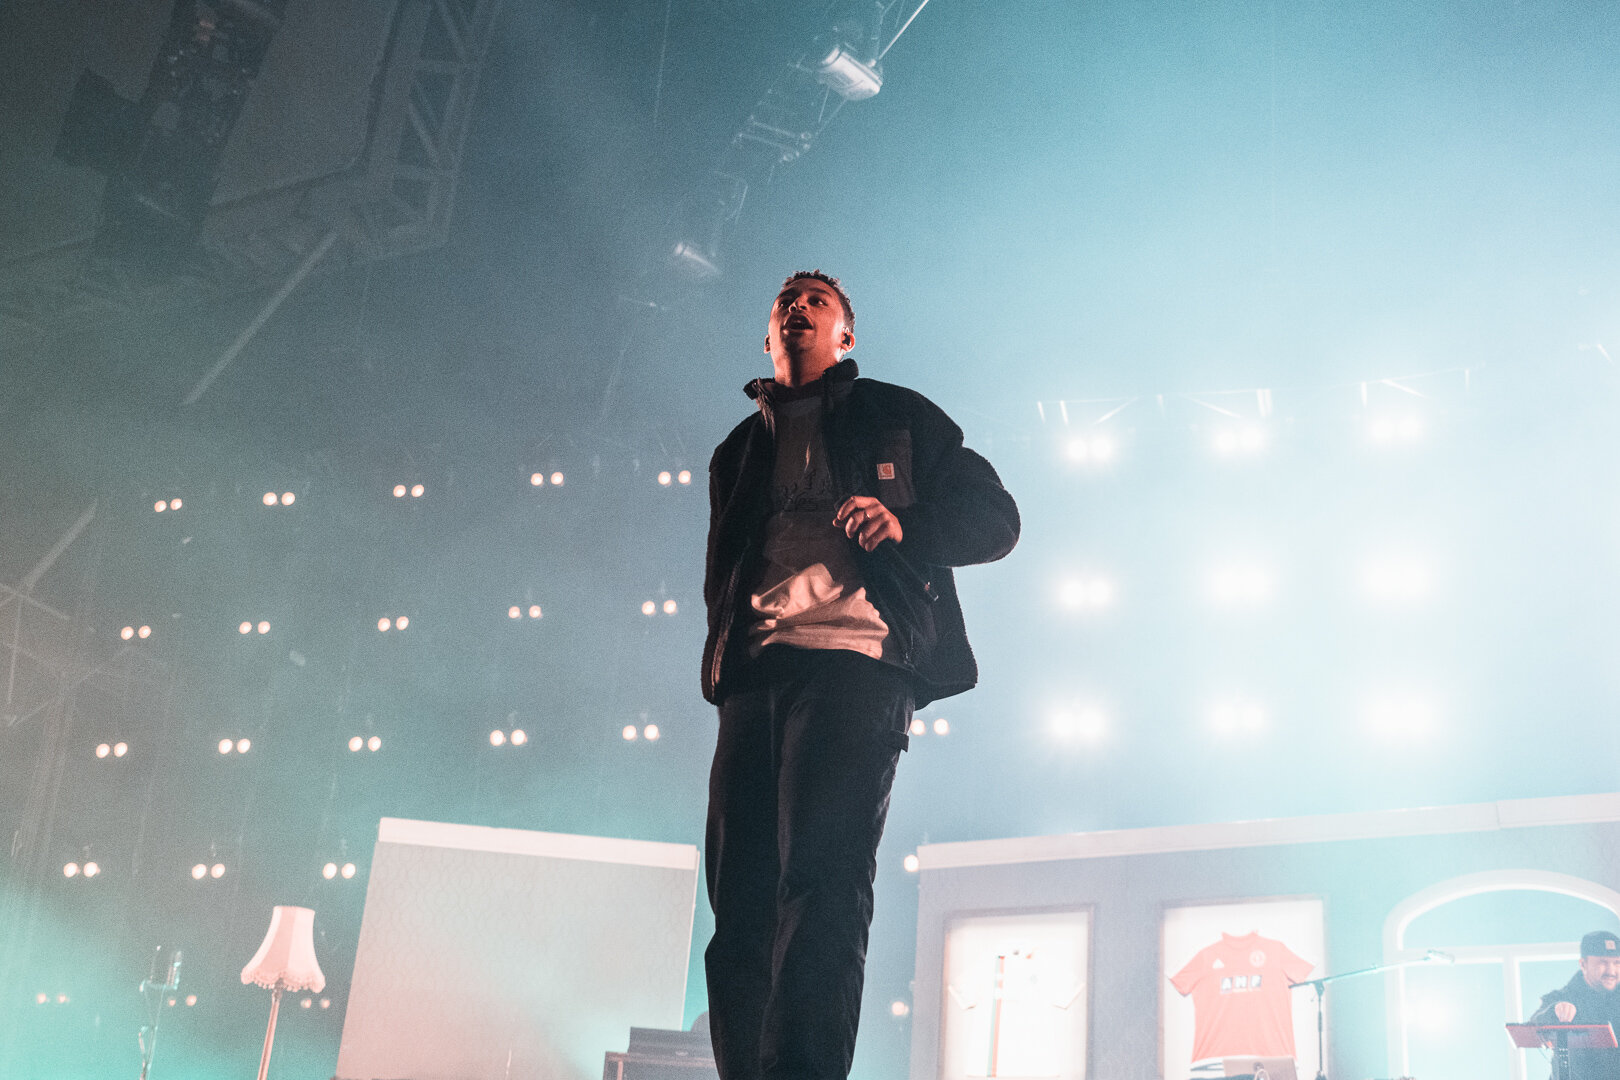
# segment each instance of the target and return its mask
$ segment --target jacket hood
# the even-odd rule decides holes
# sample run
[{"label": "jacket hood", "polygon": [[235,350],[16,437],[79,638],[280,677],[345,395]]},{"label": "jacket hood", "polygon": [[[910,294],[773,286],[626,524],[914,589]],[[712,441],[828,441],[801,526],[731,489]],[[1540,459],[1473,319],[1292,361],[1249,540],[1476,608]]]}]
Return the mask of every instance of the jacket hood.
[{"label": "jacket hood", "polygon": [[[859,376],[858,367],[854,358],[847,355],[824,373],[819,382],[828,389],[835,384],[846,384],[854,381]],[[750,381],[744,386],[744,391],[750,399],[758,401],[763,397],[768,399],[777,389],[776,380],[772,377],[761,377]]]}]

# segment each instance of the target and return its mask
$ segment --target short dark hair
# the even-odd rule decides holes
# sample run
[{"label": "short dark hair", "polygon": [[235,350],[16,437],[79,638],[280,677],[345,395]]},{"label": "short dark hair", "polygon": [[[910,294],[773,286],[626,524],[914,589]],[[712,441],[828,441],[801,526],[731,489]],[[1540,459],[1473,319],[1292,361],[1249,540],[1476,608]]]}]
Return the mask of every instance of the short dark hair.
[{"label": "short dark hair", "polygon": [[818,281],[830,287],[839,298],[848,330],[853,331],[855,323],[855,316],[850,298],[837,277],[831,276],[818,269],[796,271],[783,282],[781,289],[785,289],[795,281],[808,278]]}]

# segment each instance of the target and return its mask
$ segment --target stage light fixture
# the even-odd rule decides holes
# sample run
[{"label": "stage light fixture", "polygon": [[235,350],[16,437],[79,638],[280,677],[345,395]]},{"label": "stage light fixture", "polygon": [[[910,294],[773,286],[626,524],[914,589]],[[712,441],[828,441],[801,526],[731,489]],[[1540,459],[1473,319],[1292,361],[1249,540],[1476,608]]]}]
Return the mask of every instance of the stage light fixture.
[{"label": "stage light fixture", "polygon": [[657,741],[660,737],[660,730],[657,724],[646,724],[643,729],[643,736],[648,741]]},{"label": "stage light fixture", "polygon": [[553,471],[550,476],[550,481],[553,486],[563,486],[565,479],[564,474],[560,471]]},{"label": "stage light fixture", "polygon": [[869,62],[861,59],[844,44],[833,44],[828,52],[817,62],[815,72],[817,80],[844,99],[852,101],[870,98],[879,93],[882,85],[882,67],[875,59]]},{"label": "stage light fixture", "polygon": [[927,727],[925,722],[920,718],[914,717],[909,724],[908,731],[911,736],[921,736],[927,734]]},{"label": "stage light fixture", "polygon": [[379,619],[377,625],[378,631],[385,632],[391,628],[391,621],[385,617]]},{"label": "stage light fixture", "polygon": [[1211,724],[1217,734],[1226,735],[1251,734],[1261,731],[1265,725],[1265,712],[1259,705],[1247,702],[1228,702],[1217,705],[1211,712]]},{"label": "stage light fixture", "polygon": [[351,752],[358,752],[364,747],[364,741],[359,735],[351,737],[348,743],[348,747]]},{"label": "stage light fixture", "polygon": [[531,604],[528,609],[528,616],[532,619],[538,619],[542,617],[542,610],[540,605],[536,604]]},{"label": "stage light fixture", "polygon": [[665,615],[673,615],[677,613],[678,609],[677,602],[673,599],[666,599],[661,607]]},{"label": "stage light fixture", "polygon": [[1265,429],[1252,423],[1244,425],[1224,427],[1216,432],[1212,441],[1212,447],[1217,455],[1224,457],[1251,456],[1257,454],[1265,448],[1267,437]]},{"label": "stage light fixture", "polygon": [[75,862],[70,862],[64,865],[63,870],[64,876],[68,878],[76,877],[80,871],[79,865]]},{"label": "stage light fixture", "polygon": [[111,746],[106,743],[101,743],[95,749],[95,756],[99,759],[103,759],[109,756],[111,752]]},{"label": "stage light fixture", "polygon": [[516,605],[511,605],[508,610],[508,617],[515,620],[521,618],[521,613],[520,608]]},{"label": "stage light fixture", "polygon": [[183,504],[182,500],[179,498],[170,499],[169,506],[170,510],[178,510],[182,508]]},{"label": "stage light fixture", "polygon": [[500,730],[491,730],[489,737],[489,741],[492,746],[499,747],[505,744],[506,740],[506,736],[504,732]]},{"label": "stage light fixture", "polygon": [[120,632],[121,639],[127,641],[132,639],[135,634],[135,628],[131,626],[124,626]]},{"label": "stage light fixture", "polygon": [[1097,706],[1085,705],[1074,708],[1059,709],[1052,717],[1051,728],[1054,735],[1060,740],[1094,745],[1102,741],[1108,730],[1107,717]]},{"label": "stage light fixture", "polygon": [[152,632],[150,626],[146,625],[141,625],[136,632],[138,637],[143,640],[149,638]]},{"label": "stage light fixture", "polygon": [[276,505],[277,501],[277,495],[273,492],[266,492],[262,499],[263,504],[268,507]]},{"label": "stage light fixture", "polygon": [[300,1007],[306,1009],[306,1010],[311,1008],[313,1003],[311,998],[306,997],[300,1000]]},{"label": "stage light fixture", "polygon": [[99,875],[100,871],[99,864],[93,861],[87,861],[83,866],[82,873],[87,878],[93,878]]},{"label": "stage light fixture", "polygon": [[154,511],[158,513],[164,512],[167,508],[167,503],[163,500],[158,500],[154,505]]},{"label": "stage light fixture", "polygon": [[322,867],[322,875],[324,879],[331,880],[335,878],[338,872],[338,868],[335,863],[329,862]]},{"label": "stage light fixture", "polygon": [[240,623],[238,628],[240,634],[245,635],[250,634],[253,628],[252,622],[245,621]]},{"label": "stage light fixture", "polygon": [[1114,585],[1103,577],[1090,576],[1065,580],[1059,587],[1058,596],[1060,606],[1071,611],[1094,611],[1110,607],[1114,598]]},{"label": "stage light fixture", "polygon": [[636,725],[625,725],[622,731],[622,738],[626,741],[635,741],[638,737],[639,733]]},{"label": "stage light fixture", "polygon": [[402,484],[396,484],[392,491],[393,496],[397,498],[401,498],[405,496],[407,492],[406,486]]},{"label": "stage light fixture", "polygon": [[295,501],[296,497],[294,493],[289,491],[282,494],[280,498],[281,505],[286,506],[292,505]]},{"label": "stage light fixture", "polygon": [[656,612],[656,606],[655,602],[651,600],[647,600],[641,606],[641,612],[646,616],[653,616]]},{"label": "stage light fixture", "polygon": [[[905,1002],[900,1000],[896,1000],[891,1003],[891,1015],[897,1018],[903,1018],[909,1015],[910,1011],[910,1006]],[[907,859],[915,859],[915,856],[911,856]]]},{"label": "stage light fixture", "polygon": [[212,878],[217,879],[222,878],[226,871],[226,866],[222,863],[215,863],[209,869],[209,873]]},{"label": "stage light fixture", "polygon": [[369,751],[374,752],[379,751],[382,745],[382,741],[379,736],[373,735],[367,741],[367,747]]},{"label": "stage light fixture", "polygon": [[252,745],[251,740],[246,738],[242,738],[237,741],[236,746],[236,750],[238,754],[245,754],[251,749]]},{"label": "stage light fixture", "polygon": [[129,752],[129,745],[125,742],[121,741],[113,745],[113,754],[115,758],[122,758]]},{"label": "stage light fixture", "polygon": [[50,997],[47,993],[38,993],[36,996],[36,1003],[42,1005],[48,1004]]},{"label": "stage light fixture", "polygon": [[527,740],[526,732],[522,729],[515,729],[510,733],[509,740],[513,746],[521,746],[526,744]]},{"label": "stage light fixture", "polygon": [[903,865],[906,872],[910,873],[914,873],[918,871],[920,864],[919,858],[915,853],[905,855]]},{"label": "stage light fixture", "polygon": [[221,755],[227,755],[231,753],[235,745],[233,740],[227,738],[219,741],[217,749]]},{"label": "stage light fixture", "polygon": [[1217,604],[1233,607],[1252,607],[1264,604],[1272,597],[1273,582],[1270,574],[1263,568],[1253,565],[1235,565],[1219,568],[1213,573],[1210,580],[1210,596]]},{"label": "stage light fixture", "polygon": [[419,483],[411,486],[410,494],[412,498],[419,498],[424,494],[425,490],[424,485]]},{"label": "stage light fixture", "polygon": [[937,735],[944,736],[950,734],[950,723],[944,718],[937,718],[933,723],[933,733]]},{"label": "stage light fixture", "polygon": [[269,621],[260,621],[257,625],[257,630],[258,634],[263,635],[268,634],[271,628],[271,625]]},{"label": "stage light fixture", "polygon": [[185,1003],[187,1007],[194,1007],[197,1003],[199,997],[195,994],[189,994],[185,999]]},{"label": "stage light fixture", "polygon": [[668,470],[659,472],[657,480],[660,486],[669,487],[673,480],[672,474]]},{"label": "stage light fixture", "polygon": [[319,1001],[319,1007],[322,1009],[329,1009],[331,1003],[330,999],[326,997],[322,997]]},{"label": "stage light fixture", "polygon": [[200,863],[194,865],[191,869],[191,876],[196,880],[202,880],[208,874],[208,867],[204,864]]},{"label": "stage light fixture", "polygon": [[531,473],[530,480],[531,485],[536,487],[543,486],[545,482],[545,478],[543,474],[539,472]]},{"label": "stage light fixture", "polygon": [[677,475],[677,480],[680,485],[690,486],[692,479],[692,473],[688,470],[682,469]]},{"label": "stage light fixture", "polygon": [[342,867],[340,873],[345,880],[354,878],[356,871],[356,866],[352,863],[345,863]]},{"label": "stage light fixture", "polygon": [[409,616],[400,616],[395,619],[395,626],[396,630],[403,630],[408,628],[410,624]]}]

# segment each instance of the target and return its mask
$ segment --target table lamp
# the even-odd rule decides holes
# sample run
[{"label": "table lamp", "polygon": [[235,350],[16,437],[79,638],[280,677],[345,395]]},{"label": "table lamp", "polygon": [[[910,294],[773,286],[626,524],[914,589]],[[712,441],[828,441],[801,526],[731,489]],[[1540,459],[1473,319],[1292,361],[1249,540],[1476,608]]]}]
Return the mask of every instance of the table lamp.
[{"label": "table lamp", "polygon": [[294,906],[274,906],[267,936],[256,953],[240,974],[243,985],[252,984],[273,990],[268,1025],[257,1080],[266,1080],[282,991],[322,990],[326,982],[316,960],[313,942],[313,909]]}]

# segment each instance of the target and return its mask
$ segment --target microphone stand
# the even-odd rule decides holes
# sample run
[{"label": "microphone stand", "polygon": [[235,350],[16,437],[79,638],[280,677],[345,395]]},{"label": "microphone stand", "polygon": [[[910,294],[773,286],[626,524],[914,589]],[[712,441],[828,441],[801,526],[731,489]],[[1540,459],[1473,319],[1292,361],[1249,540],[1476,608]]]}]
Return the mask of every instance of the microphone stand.
[{"label": "microphone stand", "polygon": [[144,996],[153,991],[157,992],[150,1025],[144,1025],[137,1034],[142,1059],[139,1080],[147,1080],[151,1064],[155,1054],[157,1033],[163,1011],[165,994],[178,989],[182,957],[181,951],[177,949],[171,958],[162,983],[156,980],[158,962],[163,952],[163,947],[159,946],[154,954],[151,972],[148,978],[142,981],[138,989]]},{"label": "microphone stand", "polygon": [[1445,954],[1431,949],[1422,959],[1392,962],[1288,984],[1290,990],[1309,985],[1313,990],[1316,1003],[1316,1026],[1318,1046],[1318,1067],[1315,1080],[1327,1080],[1325,1069],[1324,1004],[1324,989],[1330,983],[1425,963],[1454,961]]}]

